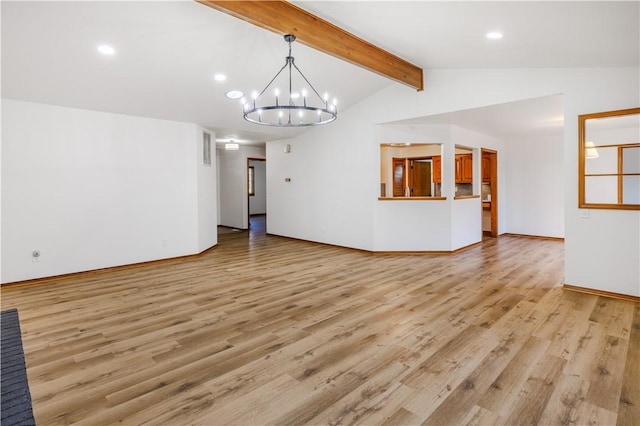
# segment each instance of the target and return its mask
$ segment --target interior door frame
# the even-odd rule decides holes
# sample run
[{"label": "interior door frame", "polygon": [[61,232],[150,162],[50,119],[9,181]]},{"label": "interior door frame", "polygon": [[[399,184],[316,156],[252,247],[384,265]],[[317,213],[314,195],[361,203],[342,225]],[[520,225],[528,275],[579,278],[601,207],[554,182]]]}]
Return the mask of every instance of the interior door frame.
[{"label": "interior door frame", "polygon": [[481,148],[481,158],[486,155],[490,158],[490,174],[491,196],[491,207],[490,211],[491,215],[491,237],[498,237],[498,153],[496,150],[485,148]]},{"label": "interior door frame", "polygon": [[266,158],[247,157],[246,167],[245,190],[246,195],[247,199],[247,210],[246,208],[247,215],[246,220],[247,218],[247,229],[251,229],[250,215],[251,217],[250,210],[251,195],[249,195],[249,169],[251,166],[251,161],[257,161],[266,162]]}]

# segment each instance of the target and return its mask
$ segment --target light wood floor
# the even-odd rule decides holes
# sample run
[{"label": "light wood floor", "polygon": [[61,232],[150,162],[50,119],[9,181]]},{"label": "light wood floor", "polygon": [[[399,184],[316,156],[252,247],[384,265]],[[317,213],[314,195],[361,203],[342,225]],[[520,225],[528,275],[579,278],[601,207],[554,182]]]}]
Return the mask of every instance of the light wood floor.
[{"label": "light wood floor", "polygon": [[453,255],[379,255],[276,237],[237,233],[221,235],[219,246],[195,258],[2,288],[2,309],[19,308],[35,417],[39,425],[72,424],[100,425],[121,422],[128,425],[333,424],[446,424],[640,425],[640,304],[562,290],[564,249],[562,242],[504,236]]}]

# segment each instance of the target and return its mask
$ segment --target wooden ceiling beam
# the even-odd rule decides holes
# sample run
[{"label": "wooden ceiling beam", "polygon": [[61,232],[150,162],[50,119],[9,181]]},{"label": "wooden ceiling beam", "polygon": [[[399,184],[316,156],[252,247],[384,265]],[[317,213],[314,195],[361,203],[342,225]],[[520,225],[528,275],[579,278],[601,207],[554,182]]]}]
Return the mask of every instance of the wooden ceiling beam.
[{"label": "wooden ceiling beam", "polygon": [[310,47],[414,88],[419,91],[423,90],[423,70],[416,66],[368,42],[357,37],[334,25],[284,0],[270,1],[240,1],[196,0],[197,2],[268,30],[280,34],[294,34],[298,41]]}]

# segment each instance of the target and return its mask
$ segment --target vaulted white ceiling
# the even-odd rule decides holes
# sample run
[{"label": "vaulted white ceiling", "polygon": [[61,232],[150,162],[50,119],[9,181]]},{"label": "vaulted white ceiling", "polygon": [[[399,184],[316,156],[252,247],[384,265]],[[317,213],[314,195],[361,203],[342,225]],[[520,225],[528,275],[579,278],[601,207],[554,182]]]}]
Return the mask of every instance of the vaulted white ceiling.
[{"label": "vaulted white ceiling", "polygon": [[[282,37],[191,1],[163,2],[2,2],[2,97],[119,113],[197,123],[216,132],[218,139],[233,139],[246,143],[256,143],[293,136],[305,130],[261,127],[242,120],[240,102],[225,98],[224,92],[235,89],[248,93],[263,88],[284,62],[287,47]],[[565,2],[547,1],[529,2],[335,1],[295,1],[297,5],[425,69],[427,79],[430,68],[464,68],[638,66],[640,59],[640,2]],[[391,84],[399,84],[295,42],[293,49],[297,64],[316,87],[337,97],[341,111]],[[116,55],[106,57],[97,53],[96,46],[105,43],[116,48]],[[484,33],[497,30],[505,33],[502,40],[487,40]],[[222,84],[213,80],[213,75],[220,72],[228,76]],[[531,108],[522,106],[532,121]]]}]

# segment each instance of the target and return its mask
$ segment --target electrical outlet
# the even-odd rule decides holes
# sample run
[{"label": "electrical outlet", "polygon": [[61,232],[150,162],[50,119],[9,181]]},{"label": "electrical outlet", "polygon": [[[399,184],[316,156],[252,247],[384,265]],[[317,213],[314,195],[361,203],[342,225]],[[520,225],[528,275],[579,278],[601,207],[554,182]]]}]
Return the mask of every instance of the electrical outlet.
[{"label": "electrical outlet", "polygon": [[32,253],[32,261],[35,262],[39,262],[41,254],[39,250],[33,250]]},{"label": "electrical outlet", "polygon": [[585,219],[589,219],[590,215],[590,211],[587,209],[580,209],[580,218]]},{"label": "electrical outlet", "polygon": [[162,247],[166,247],[168,244],[168,239],[165,238],[161,240],[161,243]]}]

